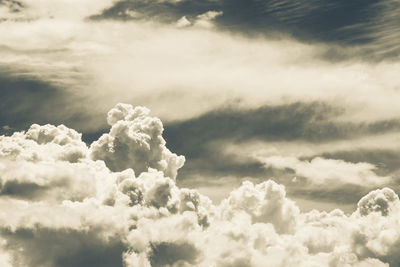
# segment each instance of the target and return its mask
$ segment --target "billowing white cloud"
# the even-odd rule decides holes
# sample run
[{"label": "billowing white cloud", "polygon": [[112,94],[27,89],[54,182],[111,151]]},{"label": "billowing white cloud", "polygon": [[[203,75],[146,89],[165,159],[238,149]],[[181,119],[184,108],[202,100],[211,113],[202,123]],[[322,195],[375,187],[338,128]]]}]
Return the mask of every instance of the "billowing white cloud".
[{"label": "billowing white cloud", "polygon": [[284,187],[272,181],[266,181],[256,185],[250,182],[245,182],[218,205],[214,205],[210,200],[195,190],[177,187],[170,169],[178,170],[177,165],[161,164],[165,156],[179,158],[170,152],[164,155],[166,148],[162,136],[162,125],[159,119],[150,116],[146,108],[119,104],[108,113],[108,121],[111,126],[110,132],[93,143],[90,148],[83,143],[79,133],[64,126],[33,125],[28,131],[0,137],[0,178],[2,189],[0,193],[0,263],[4,266],[134,266],[266,266],[325,266],[334,267],[357,266],[398,266],[400,262],[400,199],[392,189],[386,188],[372,191],[360,200],[354,213],[348,215],[340,210],[301,212],[296,203],[287,198]]},{"label": "billowing white cloud", "polygon": [[99,159],[104,161],[109,168],[113,171],[121,171],[131,167],[137,175],[146,171],[150,168],[155,168],[163,171],[165,175],[174,179],[176,178],[177,170],[183,166],[185,160],[183,156],[178,156],[168,150],[165,146],[165,141],[162,136],[163,128],[161,121],[157,118],[149,116],[149,109],[142,107],[133,108],[131,105],[119,104],[108,113],[107,121],[111,127],[110,133],[101,135],[98,141],[92,143],[90,150],[91,158],[95,160]]},{"label": "billowing white cloud", "polygon": [[220,204],[224,207],[225,216],[230,217],[234,216],[239,211],[244,211],[251,215],[253,221],[255,222],[272,223],[277,231],[280,233],[291,233],[295,231],[296,223],[296,219],[299,213],[297,206],[291,201],[285,198],[285,191],[283,187],[271,181],[269,181],[255,185],[250,182],[244,182],[241,187],[231,192],[228,198]]}]

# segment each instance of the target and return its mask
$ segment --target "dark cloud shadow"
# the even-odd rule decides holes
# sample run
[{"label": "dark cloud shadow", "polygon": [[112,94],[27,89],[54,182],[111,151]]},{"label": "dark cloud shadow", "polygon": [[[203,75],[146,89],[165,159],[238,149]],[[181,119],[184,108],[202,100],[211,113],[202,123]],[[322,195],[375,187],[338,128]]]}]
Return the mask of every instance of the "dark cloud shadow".
[{"label": "dark cloud shadow", "polygon": [[0,185],[0,195],[3,196],[10,196],[18,198],[33,199],[39,194],[43,194],[44,193],[46,189],[39,185],[34,183],[20,183],[16,181],[11,181]]},{"label": "dark cloud shadow", "polygon": [[8,239],[7,247],[15,256],[17,266],[70,267],[68,266],[81,267],[95,266],[98,267],[116,267],[123,266],[122,259],[122,254],[125,248],[119,239],[110,237],[109,241],[101,240],[101,235],[98,233],[100,229],[92,229],[80,232],[72,229],[50,229],[38,226],[34,229],[29,229],[21,228],[14,231],[3,229],[1,234]]},{"label": "dark cloud shadow", "polygon": [[210,150],[214,151],[219,149],[218,142],[225,142],[238,143],[259,140],[268,142],[277,141],[306,141],[312,143],[323,143],[329,141],[348,139],[382,133],[400,131],[400,119],[387,120],[368,123],[341,122],[334,119],[338,116],[344,114],[344,110],[321,102],[305,103],[298,102],[291,104],[275,106],[266,106],[256,109],[245,110],[235,109],[228,109],[212,111],[190,120],[166,124],[164,135],[169,147],[175,152],[185,155],[190,158],[195,158],[207,155]]},{"label": "dark cloud shadow", "polygon": [[183,244],[176,243],[160,242],[162,243],[152,244],[151,247],[151,251],[150,260],[151,266],[156,267],[169,266],[173,265],[174,266],[185,266],[190,263],[191,265],[195,264],[196,260],[199,256],[199,252],[195,246],[189,243],[181,243]]},{"label": "dark cloud shadow", "polygon": [[299,197],[305,199],[321,202],[331,202],[343,204],[347,204],[356,203],[364,196],[369,192],[378,188],[366,188],[361,186],[355,185],[347,184],[339,187],[331,188],[327,186],[319,188],[311,188],[303,187],[305,188],[293,187],[286,187],[287,192],[289,196]]},{"label": "dark cloud shadow", "polygon": [[218,143],[218,141],[225,140],[236,143],[253,140],[280,141],[300,140],[315,141],[315,142],[342,138],[346,135],[345,129],[341,129],[334,123],[327,124],[330,118],[343,112],[339,109],[320,102],[313,103],[298,103],[276,106],[266,106],[256,109],[245,110],[235,109],[225,109],[212,111],[190,120],[167,124],[165,127],[164,136],[167,141],[168,146],[174,151],[178,153],[183,154],[190,158],[198,157],[208,151],[210,142]]},{"label": "dark cloud shadow", "polygon": [[10,134],[15,131],[25,130],[30,127],[33,123],[42,124],[50,123],[55,125],[64,124],[68,126],[78,121],[84,121],[88,119],[83,109],[78,109],[76,105],[71,104],[80,102],[74,101],[73,96],[63,88],[46,81],[27,76],[19,75],[13,75],[6,71],[0,73],[0,134]]},{"label": "dark cloud shadow", "polygon": [[43,109],[49,109],[45,106],[51,106],[54,101],[62,99],[62,92],[56,88],[44,82],[36,80],[19,77],[15,77],[0,75],[0,125],[9,125],[7,126],[17,129],[27,129],[32,123],[34,121],[41,123],[45,122],[42,116],[39,116],[39,111]]}]

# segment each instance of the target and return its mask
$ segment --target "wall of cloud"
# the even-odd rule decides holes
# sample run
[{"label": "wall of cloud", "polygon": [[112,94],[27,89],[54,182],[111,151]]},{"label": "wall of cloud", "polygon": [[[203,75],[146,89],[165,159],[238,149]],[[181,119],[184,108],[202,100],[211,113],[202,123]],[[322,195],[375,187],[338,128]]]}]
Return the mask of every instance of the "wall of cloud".
[{"label": "wall of cloud", "polygon": [[358,202],[358,208],[350,215],[338,209],[328,212],[319,211],[301,212],[295,203],[286,196],[285,187],[270,180],[257,184],[245,182],[218,205],[214,204],[205,196],[192,189],[180,188],[175,184],[177,172],[184,165],[184,157],[176,155],[168,149],[162,136],[163,126],[159,119],[151,116],[148,109],[120,103],[108,112],[107,120],[111,129],[88,147],[81,139],[81,134],[62,125],[32,125],[28,130],[8,136],[0,136],[0,248],[0,266],[136,266],[369,266],[398,266],[400,262],[400,199],[392,189],[386,188],[371,191]]}]

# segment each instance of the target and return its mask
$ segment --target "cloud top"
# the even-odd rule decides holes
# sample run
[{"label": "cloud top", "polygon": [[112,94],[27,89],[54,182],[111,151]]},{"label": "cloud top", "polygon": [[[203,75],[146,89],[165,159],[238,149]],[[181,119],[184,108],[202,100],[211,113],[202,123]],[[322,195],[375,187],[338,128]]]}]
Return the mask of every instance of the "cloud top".
[{"label": "cloud top", "polygon": [[167,149],[165,145],[165,141],[162,136],[163,128],[162,122],[157,118],[149,116],[149,109],[142,107],[138,107],[134,108],[129,105],[119,104],[108,112],[107,121],[111,128],[109,134],[103,134],[98,141],[94,142],[90,147],[91,158],[95,160],[103,160],[111,171],[121,171],[128,168],[132,168],[137,174],[147,171],[149,167],[163,171],[165,175],[174,179],[176,178],[177,170],[184,165],[184,156],[178,156]]}]

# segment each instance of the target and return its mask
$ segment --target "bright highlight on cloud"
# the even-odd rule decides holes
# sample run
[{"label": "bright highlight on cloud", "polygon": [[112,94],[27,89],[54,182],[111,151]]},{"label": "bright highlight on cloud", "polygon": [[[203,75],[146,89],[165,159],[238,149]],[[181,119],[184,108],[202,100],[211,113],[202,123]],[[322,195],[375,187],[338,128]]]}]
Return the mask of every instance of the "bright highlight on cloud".
[{"label": "bright highlight on cloud", "polygon": [[[162,136],[163,126],[159,119],[151,116],[148,109],[119,103],[108,114],[107,120],[111,127],[110,131],[88,146],[81,141],[81,134],[64,126],[33,125],[26,131],[0,137],[0,176],[1,182],[0,211],[1,266],[163,266],[283,266],[396,266],[400,264],[400,200],[394,191],[388,188],[374,190],[361,199],[356,210],[348,215],[337,209],[329,213],[317,211],[301,212],[294,201],[287,198],[284,186],[270,180],[257,184],[245,182],[218,205],[213,204],[208,198],[193,190],[177,187],[175,180],[176,174],[183,165],[184,158],[169,151]],[[342,167],[343,176],[352,168],[340,162],[328,162]],[[318,172],[309,172],[310,179],[320,179]],[[298,171],[302,170],[303,162],[295,161]],[[361,172],[369,170],[368,166],[360,165]]]}]

